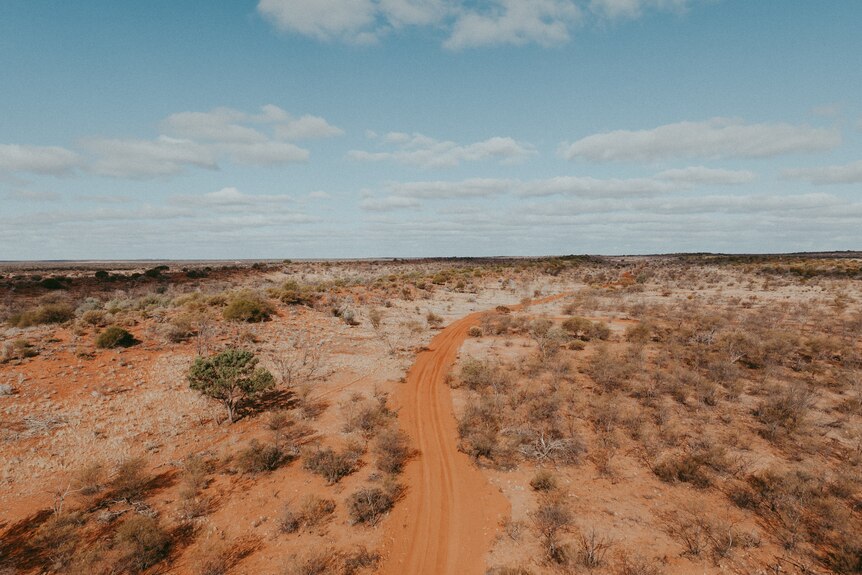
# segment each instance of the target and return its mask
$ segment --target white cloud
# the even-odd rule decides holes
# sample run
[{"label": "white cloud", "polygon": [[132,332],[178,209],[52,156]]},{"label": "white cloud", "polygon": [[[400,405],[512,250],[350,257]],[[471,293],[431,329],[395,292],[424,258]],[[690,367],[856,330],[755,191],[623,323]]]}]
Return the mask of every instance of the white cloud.
[{"label": "white cloud", "polygon": [[442,0],[379,0],[378,8],[381,13],[385,14],[388,21],[394,26],[399,27],[405,25],[429,25],[438,22],[444,18],[449,10],[447,3]]},{"label": "white cloud", "polygon": [[308,161],[310,155],[308,151],[291,143],[274,141],[266,141],[244,144],[230,144],[219,146],[219,149],[228,154],[232,161],[241,164],[257,166],[274,166]]},{"label": "white cloud", "polygon": [[862,160],[842,165],[838,165],[815,168],[792,169],[782,172],[783,177],[790,179],[800,179],[811,183],[820,185],[831,184],[841,184],[862,183]]},{"label": "white cloud", "polygon": [[445,41],[444,46],[451,49],[461,49],[467,47],[488,46],[505,44],[522,45],[528,43],[535,43],[546,46],[563,43],[569,40],[569,27],[581,21],[581,11],[572,0],[498,0],[486,11],[466,11],[456,19],[450,37]]},{"label": "white cloud", "polygon": [[259,12],[269,19],[278,27],[283,30],[295,32],[322,40],[341,39],[357,39],[364,29],[375,22],[375,4],[370,0],[260,0],[257,8]]},{"label": "white cloud", "polygon": [[448,181],[408,182],[391,183],[386,186],[388,192],[396,196],[426,199],[442,199],[486,197],[505,193],[513,187],[515,181],[502,179],[489,179],[475,178],[454,182]]},{"label": "white cloud", "polygon": [[162,136],[155,140],[115,139],[92,139],[84,142],[84,147],[96,155],[96,159],[90,164],[89,169],[95,174],[107,176],[129,178],[146,178],[179,174],[191,166],[213,169],[217,168],[215,157],[211,149],[195,142]]},{"label": "white cloud", "polygon": [[165,134],[153,140],[93,138],[84,142],[84,147],[95,156],[88,169],[95,174],[118,177],[143,178],[175,175],[192,166],[216,169],[220,160],[254,166],[275,166],[308,161],[310,152],[290,142],[281,141],[253,127],[263,125],[285,139],[295,139],[333,136],[344,132],[320,117],[307,115],[296,119],[278,106],[269,104],[262,107],[259,114],[251,114],[229,108],[216,108],[207,112],[186,111],[170,115],[159,124]]},{"label": "white cloud", "polygon": [[341,135],[345,132],[341,129],[328,123],[324,118],[311,115],[305,115],[295,119],[288,117],[283,119],[283,123],[281,123],[275,127],[275,135],[280,138],[289,140],[316,139],[332,137]]},{"label": "white cloud", "polygon": [[5,193],[3,197],[8,200],[26,202],[54,202],[60,199],[61,195],[55,192],[31,190],[27,189],[17,189]]},{"label": "white cloud", "polygon": [[182,112],[171,115],[162,122],[162,127],[165,132],[174,137],[205,141],[243,143],[262,141],[266,140],[266,136],[258,131],[239,124],[248,120],[248,116],[241,112],[227,108],[218,108],[208,112]]},{"label": "white cloud", "polygon": [[13,144],[0,144],[0,172],[23,172],[37,174],[62,175],[70,172],[81,163],[81,159],[76,153],[61,147],[51,146],[33,146]]},{"label": "white cloud", "polygon": [[427,199],[445,199],[487,197],[495,195],[510,194],[527,197],[562,195],[589,197],[602,197],[609,196],[626,197],[649,196],[690,190],[700,185],[735,185],[752,181],[757,177],[752,172],[709,169],[702,166],[665,171],[650,177],[634,178],[599,178],[579,176],[564,176],[532,180],[475,178],[458,181],[437,181],[395,182],[386,185],[386,191],[393,196]]},{"label": "white cloud", "polygon": [[636,18],[642,15],[643,10],[651,7],[670,10],[681,11],[688,6],[690,0],[590,0],[589,6],[590,10],[599,15],[609,19],[628,18]]},{"label": "white cloud", "polygon": [[703,122],[683,122],[660,126],[651,130],[630,131],[622,130],[592,135],[570,144],[561,144],[560,153],[566,159],[584,158],[593,161],[652,161],[670,158],[694,157],[713,158],[761,158],[790,153],[812,152],[833,149],[841,143],[841,134],[836,130],[792,125],[784,123],[768,124],[747,124],[738,119],[714,118]]},{"label": "white cloud", "polygon": [[292,197],[284,195],[252,195],[243,193],[235,187],[226,187],[219,190],[199,195],[182,195],[171,198],[172,203],[180,205],[207,206],[224,206],[228,207],[243,206],[269,206],[294,202]]},{"label": "white cloud", "polygon": [[307,36],[324,41],[339,40],[354,43],[373,43],[392,31],[409,26],[427,26],[445,30],[448,36],[444,42],[445,47],[451,49],[509,44],[518,45],[534,43],[546,46],[568,42],[573,28],[582,24],[586,14],[593,14],[598,21],[639,17],[647,9],[682,11],[693,0],[361,0],[260,0],[257,8],[259,13],[281,30]]},{"label": "white cloud", "polygon": [[649,178],[615,179],[601,179],[589,177],[557,177],[548,179],[525,182],[518,182],[513,188],[515,193],[522,196],[531,196],[570,195],[590,197],[617,196],[627,197],[668,193],[677,190],[681,187],[673,183]]},{"label": "white cloud", "polygon": [[207,112],[182,112],[171,115],[160,124],[164,132],[174,137],[214,142],[235,144],[263,142],[269,139],[265,134],[245,124],[271,124],[276,137],[289,140],[323,138],[340,135],[344,133],[341,129],[328,123],[324,118],[312,115],[306,115],[296,118],[277,106],[269,104],[262,107],[260,114],[250,114],[230,108],[217,108]]},{"label": "white cloud", "polygon": [[331,199],[332,195],[325,191],[317,190],[318,191],[313,191],[308,194],[308,199],[319,200]]},{"label": "white cloud", "polygon": [[515,163],[537,153],[531,146],[520,143],[510,137],[493,137],[486,140],[466,145],[460,145],[452,141],[441,141],[416,133],[411,135],[398,132],[390,132],[383,137],[384,142],[395,145],[398,149],[394,151],[376,152],[353,150],[348,153],[350,158],[361,161],[395,161],[403,164],[419,166],[425,168],[456,167],[462,162],[472,162],[492,159],[505,163]]},{"label": "white cloud", "polygon": [[681,169],[672,169],[661,172],[655,176],[657,179],[670,181],[678,183],[720,185],[737,185],[751,182],[756,179],[756,173],[749,171],[743,171],[719,169],[714,169],[701,166],[694,166]]},{"label": "white cloud", "polygon": [[414,208],[420,205],[418,199],[399,196],[388,196],[383,198],[374,198],[372,197],[363,199],[360,203],[360,208],[367,211],[389,211],[408,208]]}]

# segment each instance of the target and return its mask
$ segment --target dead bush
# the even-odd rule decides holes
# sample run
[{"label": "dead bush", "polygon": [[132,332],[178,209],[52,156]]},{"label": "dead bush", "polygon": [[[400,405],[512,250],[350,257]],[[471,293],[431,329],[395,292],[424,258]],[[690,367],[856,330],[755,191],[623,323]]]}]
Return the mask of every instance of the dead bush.
[{"label": "dead bush", "polygon": [[288,455],[277,445],[265,445],[254,438],[249,444],[247,448],[238,453],[237,462],[239,470],[245,473],[260,473],[275,470],[289,459]]},{"label": "dead bush", "polygon": [[627,553],[621,553],[616,562],[614,570],[614,575],[663,575],[664,572],[657,560],[650,560],[639,555],[631,555]]},{"label": "dead bush", "polygon": [[630,347],[625,353],[612,353],[606,346],[602,346],[597,349],[595,354],[587,366],[586,372],[605,392],[628,388],[630,381],[640,368],[642,360],[639,348]]},{"label": "dead bush", "polygon": [[121,524],[115,535],[115,541],[123,553],[123,563],[130,571],[137,572],[142,571],[159,562],[166,557],[170,546],[170,538],[167,532],[163,530],[156,519],[147,516],[135,514]]},{"label": "dead bush", "polygon": [[538,507],[532,514],[533,523],[541,538],[547,557],[559,563],[562,549],[560,537],[572,527],[573,515],[565,503],[564,496],[561,492],[551,492],[542,498]]},{"label": "dead bush", "polygon": [[653,472],[661,479],[666,482],[685,482],[702,488],[711,485],[711,479],[705,468],[704,462],[695,453],[685,453],[667,454],[660,458],[652,467]]},{"label": "dead bush", "polygon": [[84,523],[83,517],[78,513],[59,513],[51,516],[38,528],[33,539],[33,544],[50,560],[50,568],[55,570],[60,569],[69,564],[79,544],[81,537],[80,531]]},{"label": "dead bush", "polygon": [[372,487],[363,488],[351,495],[347,501],[348,511],[352,524],[359,524],[374,525],[393,507],[400,492],[400,486],[385,486],[384,488]]},{"label": "dead bush", "polygon": [[530,480],[530,485],[533,490],[541,492],[551,491],[557,489],[557,481],[555,476],[550,472],[546,470],[541,470]]},{"label": "dead bush", "polygon": [[594,322],[582,317],[573,317],[565,320],[562,324],[562,328],[572,337],[584,341],[589,341],[593,339],[605,340],[609,339],[611,332],[610,328],[605,324],[600,322]]},{"label": "dead bush", "polygon": [[463,416],[459,422],[459,435],[461,439],[459,447],[462,451],[477,460],[485,458],[493,461],[499,446],[499,429],[500,423],[499,410],[490,400],[484,400],[480,402],[472,402],[467,405]]},{"label": "dead bush", "polygon": [[79,470],[74,474],[73,485],[76,490],[82,495],[89,496],[97,494],[104,489],[107,478],[107,470],[103,462],[98,461],[89,464]]},{"label": "dead bush", "polygon": [[488,570],[485,575],[533,575],[533,572],[527,568],[522,566],[513,567],[509,566],[502,567],[496,567]]},{"label": "dead bush", "polygon": [[409,444],[409,439],[405,433],[399,430],[393,429],[389,429],[383,431],[378,437],[375,446],[375,452],[377,455],[377,468],[386,473],[395,474],[400,473],[413,452]]},{"label": "dead bush", "polygon": [[306,454],[304,458],[304,468],[325,478],[329,484],[334,484],[338,482],[343,478],[355,472],[359,466],[359,455],[355,450],[347,449],[339,453],[331,448],[323,448]]},{"label": "dead bush", "polygon": [[488,387],[492,387],[496,391],[501,391],[509,387],[511,383],[507,372],[498,365],[468,357],[462,361],[459,377],[462,384],[469,389],[473,391],[480,391]]},{"label": "dead bush", "polygon": [[343,428],[345,432],[352,432],[356,431],[367,437],[371,437],[381,428],[387,426],[395,414],[386,406],[387,398],[386,394],[381,394],[374,400],[365,400],[362,395],[357,395],[343,405],[342,410],[345,422]]},{"label": "dead bush", "polygon": [[604,536],[599,535],[593,528],[587,532],[581,533],[578,540],[578,557],[580,564],[589,569],[597,568],[603,564],[605,560],[605,556],[613,544],[612,540]]},{"label": "dead bush", "polygon": [[771,389],[765,399],[756,407],[754,414],[763,426],[763,435],[770,439],[776,438],[780,432],[791,434],[802,428],[809,410],[813,402],[813,394],[808,388],[801,384],[792,384],[787,386]]},{"label": "dead bush", "polygon": [[282,575],[328,575],[337,573],[342,560],[340,554],[334,550],[330,549],[309,550],[302,555],[294,555],[288,561]]},{"label": "dead bush", "polygon": [[343,560],[343,575],[353,575],[365,569],[374,567],[380,562],[380,554],[370,551],[366,548],[362,546],[358,546],[351,551],[345,554]]},{"label": "dead bush", "polygon": [[146,471],[146,461],[140,457],[134,457],[126,459],[118,464],[110,484],[111,491],[114,498],[130,500],[139,499],[143,496],[147,489],[152,478]]}]

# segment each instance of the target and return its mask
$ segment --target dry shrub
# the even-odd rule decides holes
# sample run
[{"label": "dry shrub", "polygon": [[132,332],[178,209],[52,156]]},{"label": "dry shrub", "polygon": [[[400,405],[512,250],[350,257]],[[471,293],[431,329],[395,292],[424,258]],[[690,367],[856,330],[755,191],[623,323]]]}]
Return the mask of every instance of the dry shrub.
[{"label": "dry shrub", "polygon": [[178,343],[186,341],[196,334],[195,322],[189,315],[183,315],[173,319],[168,323],[160,328],[160,334],[168,343]]},{"label": "dry shrub", "polygon": [[656,559],[650,560],[639,555],[633,555],[623,552],[619,556],[616,562],[614,570],[614,575],[663,575],[664,571]]},{"label": "dry shrub", "polygon": [[309,420],[315,419],[325,412],[330,404],[324,399],[313,397],[314,387],[308,384],[302,384],[295,387],[296,406],[303,418]]},{"label": "dry shrub", "polygon": [[644,344],[650,341],[654,327],[649,322],[641,321],[629,326],[625,329],[625,338],[628,342],[640,344]]},{"label": "dry shrub", "polygon": [[210,503],[209,499],[200,493],[207,486],[210,469],[209,463],[201,456],[190,456],[183,462],[181,485],[179,492],[179,513],[181,518],[188,520],[205,515],[209,511]]},{"label": "dry shrub", "polygon": [[95,341],[97,347],[105,349],[112,349],[120,347],[129,347],[135,344],[135,337],[129,332],[120,326],[114,325],[102,331],[97,337]]},{"label": "dry shrub", "polygon": [[653,472],[662,480],[668,482],[687,482],[699,487],[708,487],[711,483],[710,477],[704,472],[703,467],[699,461],[688,454],[678,454],[674,455],[666,455],[658,460],[653,466]]},{"label": "dry shrub", "polygon": [[462,361],[459,377],[462,384],[472,391],[480,391],[488,387],[492,387],[496,391],[501,391],[507,389],[511,384],[510,378],[505,370],[500,366],[487,361],[482,361],[469,357]]},{"label": "dry shrub", "polygon": [[245,473],[261,473],[269,471],[273,471],[289,460],[289,456],[278,446],[273,444],[271,445],[264,444],[253,438],[247,448],[238,453],[237,462],[239,470]]},{"label": "dry shrub", "polygon": [[309,550],[303,555],[299,555],[291,557],[284,569],[283,575],[330,575],[338,572],[341,561],[341,556],[334,550],[330,549]]},{"label": "dry shrub", "polygon": [[437,328],[441,326],[444,320],[441,316],[433,312],[429,311],[426,317],[427,322],[429,327],[433,328]]},{"label": "dry shrub", "polygon": [[459,449],[477,460],[484,458],[493,461],[499,447],[500,413],[498,407],[489,400],[483,400],[479,402],[469,402],[459,423],[459,435],[461,439]]},{"label": "dry shrub", "polygon": [[103,462],[97,461],[86,465],[74,474],[73,483],[74,488],[83,496],[87,496],[96,495],[104,489],[107,478],[107,470]]},{"label": "dry shrub", "polygon": [[51,516],[38,528],[33,539],[33,545],[42,552],[49,561],[52,569],[61,569],[70,563],[80,542],[81,536],[80,531],[84,523],[83,517],[78,513],[59,513]]},{"label": "dry shrub", "polygon": [[613,544],[613,541],[607,537],[599,535],[592,527],[588,532],[579,534],[578,543],[578,561],[585,567],[589,569],[596,568],[604,564],[606,554]]},{"label": "dry shrub", "polygon": [[593,339],[604,340],[609,339],[611,332],[610,328],[605,324],[600,322],[594,322],[582,317],[573,317],[565,320],[562,324],[562,328],[572,337],[584,341],[589,341]]},{"label": "dry shrub", "polygon": [[324,523],[330,518],[336,509],[336,505],[334,500],[313,495],[308,495],[303,501],[300,507],[300,514],[302,518],[302,522],[305,526],[310,528],[318,526]]},{"label": "dry shrub", "polygon": [[335,501],[309,494],[295,510],[290,504],[285,505],[277,521],[280,531],[284,533],[294,533],[304,526],[310,529],[323,524],[331,518],[336,508]]},{"label": "dry shrub", "polygon": [[541,492],[551,491],[557,489],[557,481],[555,476],[550,472],[546,470],[541,470],[530,480],[530,485],[533,490]]},{"label": "dry shrub", "polygon": [[381,471],[392,474],[397,474],[401,472],[405,464],[413,453],[409,443],[409,439],[406,434],[402,431],[394,429],[387,429],[382,432],[377,439],[375,446],[375,451],[377,455],[377,466]]},{"label": "dry shrub", "polygon": [[124,499],[128,500],[139,499],[144,495],[152,479],[146,470],[146,461],[140,457],[132,457],[124,460],[117,465],[112,479],[110,485],[112,496],[117,499]]},{"label": "dry shrub", "polygon": [[533,523],[542,540],[543,546],[547,557],[554,562],[563,563],[567,554],[561,542],[561,536],[572,528],[573,514],[565,503],[564,494],[558,491],[553,491],[547,493],[541,500],[538,507],[532,514]]},{"label": "dry shrub", "polygon": [[90,309],[83,313],[80,318],[80,322],[85,325],[99,327],[103,327],[107,325],[109,319],[109,315],[106,311],[98,309]]},{"label": "dry shrub", "polygon": [[242,538],[231,541],[226,541],[216,536],[212,535],[204,541],[195,555],[193,563],[195,575],[226,575],[243,558],[253,552],[257,545],[257,541],[252,538]]},{"label": "dry shrub", "polygon": [[362,546],[359,546],[344,555],[342,571],[343,575],[353,575],[365,569],[374,567],[380,562],[380,555]]},{"label": "dry shrub", "polygon": [[367,437],[371,437],[381,428],[387,426],[395,414],[386,406],[387,398],[386,394],[380,394],[373,400],[364,400],[363,395],[357,394],[342,407],[345,422],[343,428],[345,432],[358,432]]},{"label": "dry shrub", "polygon": [[359,467],[359,458],[361,454],[354,449],[349,448],[339,453],[331,448],[323,448],[306,454],[304,458],[304,468],[325,478],[329,484],[334,484],[338,482],[343,478],[355,472]]},{"label": "dry shrub", "polygon": [[486,571],[486,575],[533,575],[533,572],[528,569],[527,567],[519,566],[514,567],[510,566],[502,566],[493,568]]},{"label": "dry shrub", "polygon": [[597,349],[595,354],[587,366],[586,372],[605,392],[628,388],[630,381],[638,371],[642,362],[640,348],[631,347],[624,353],[612,353],[606,346],[602,346]]},{"label": "dry shrub", "polygon": [[403,490],[401,486],[391,482],[381,487],[366,487],[352,494],[347,501],[348,511],[352,524],[359,524],[374,525],[387,513],[391,510]]},{"label": "dry shrub", "polygon": [[115,537],[115,541],[124,554],[122,562],[130,571],[137,572],[142,571],[159,562],[166,557],[170,547],[170,538],[167,532],[162,529],[157,520],[151,517],[136,514],[123,522],[117,530]]},{"label": "dry shrub", "polygon": [[7,323],[14,327],[27,327],[46,324],[57,324],[64,323],[74,318],[75,313],[73,307],[65,303],[46,303],[35,308],[28,309],[13,315],[7,319]]},{"label": "dry shrub", "polygon": [[806,417],[813,403],[813,394],[807,387],[801,384],[792,384],[787,386],[771,389],[765,399],[755,408],[754,415],[763,425],[763,435],[770,439],[775,439],[782,431],[787,434],[791,434],[797,431],[804,425]]}]

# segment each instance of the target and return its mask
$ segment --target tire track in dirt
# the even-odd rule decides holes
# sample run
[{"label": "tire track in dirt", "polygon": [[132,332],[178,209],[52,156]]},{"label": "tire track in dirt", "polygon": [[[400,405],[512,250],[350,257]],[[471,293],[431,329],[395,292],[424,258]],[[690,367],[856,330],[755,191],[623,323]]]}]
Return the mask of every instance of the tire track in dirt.
[{"label": "tire track in dirt", "polygon": [[[475,312],[450,324],[433,338],[427,351],[420,352],[395,398],[401,427],[410,435],[420,455],[406,467],[404,478],[408,490],[404,500],[396,508],[388,522],[384,542],[387,559],[379,573],[387,575],[481,575],[485,568],[485,555],[491,547],[500,523],[509,515],[509,503],[499,490],[488,482],[468,456],[458,451],[457,422],[454,415],[451,395],[445,379],[470,328],[478,324],[483,312]],[[537,304],[556,300],[566,293],[531,302]],[[517,310],[522,306],[509,306]]]}]

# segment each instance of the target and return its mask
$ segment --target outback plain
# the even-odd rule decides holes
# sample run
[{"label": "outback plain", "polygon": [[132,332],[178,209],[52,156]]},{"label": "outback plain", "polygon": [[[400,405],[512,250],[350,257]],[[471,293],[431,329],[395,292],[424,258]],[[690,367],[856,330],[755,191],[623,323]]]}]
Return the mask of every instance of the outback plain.
[{"label": "outback plain", "polygon": [[23,263],[0,264],[0,571],[3,575],[157,573],[205,575],[436,574],[541,575],[584,573],[627,575],[860,573],[862,564],[862,258],[854,253],[771,256],[699,255],[326,261]]}]

